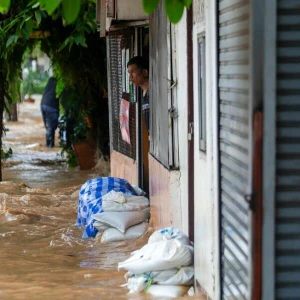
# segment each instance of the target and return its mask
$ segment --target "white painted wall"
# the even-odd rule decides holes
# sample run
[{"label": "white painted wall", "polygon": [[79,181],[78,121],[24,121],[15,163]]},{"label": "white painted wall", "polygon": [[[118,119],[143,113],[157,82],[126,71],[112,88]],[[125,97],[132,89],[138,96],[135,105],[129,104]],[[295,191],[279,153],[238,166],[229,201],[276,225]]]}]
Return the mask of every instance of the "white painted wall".
[{"label": "white painted wall", "polygon": [[[212,299],[219,299],[219,264],[218,235],[218,197],[217,193],[218,189],[217,164],[217,103],[217,65],[216,56],[217,52],[216,45],[216,5],[215,1],[193,0],[194,10],[193,45],[194,73],[194,154],[195,160],[194,164],[195,170],[194,179],[195,211],[195,278],[197,282]],[[198,71],[198,35],[205,33],[206,49],[206,122],[207,138],[206,153],[199,150],[199,118]]]},{"label": "white painted wall", "polygon": [[176,25],[172,25],[172,40],[174,72],[173,76],[177,83],[176,87],[173,90],[174,103],[178,113],[178,139],[179,161],[179,171],[171,171],[170,177],[171,199],[173,207],[173,216],[174,224],[188,235],[188,196],[187,198],[188,190],[188,159],[187,155],[188,151],[187,144],[187,112],[188,114],[187,105],[187,65],[186,24],[186,11],[184,14],[180,22]]},{"label": "white painted wall", "polygon": [[[200,285],[212,299],[219,299],[219,255],[218,232],[218,196],[217,139],[217,78],[216,19],[215,13],[216,7],[214,1],[208,1],[202,8],[203,0],[194,0],[195,14],[199,15],[204,10],[206,15],[205,19],[195,19],[193,31],[194,51],[194,78],[195,146],[195,174],[194,178],[195,194],[195,278]],[[188,125],[187,88],[187,69],[186,12],[180,22],[171,29],[175,31],[173,37],[173,57],[175,57],[175,72],[174,76],[177,82],[176,88],[173,92],[178,113],[178,131],[179,171],[170,171],[170,186],[172,225],[178,227],[188,234],[188,143],[187,139]],[[198,34],[205,32],[206,40],[206,103],[207,112],[206,116],[207,128],[207,150],[206,154],[199,152],[199,129],[198,84],[198,69],[197,40]]]}]

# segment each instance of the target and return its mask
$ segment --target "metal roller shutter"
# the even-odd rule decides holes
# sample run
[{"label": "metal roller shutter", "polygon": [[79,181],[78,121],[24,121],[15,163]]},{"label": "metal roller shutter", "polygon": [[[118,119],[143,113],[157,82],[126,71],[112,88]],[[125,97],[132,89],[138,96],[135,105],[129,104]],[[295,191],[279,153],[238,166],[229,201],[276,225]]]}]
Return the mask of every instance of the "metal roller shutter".
[{"label": "metal roller shutter", "polygon": [[275,280],[275,291],[276,299],[300,299],[300,185],[300,10],[299,1],[291,0],[281,0],[277,2],[277,113],[277,140],[276,159],[277,163],[276,168],[276,193],[275,248],[275,261],[276,265]]},{"label": "metal roller shutter", "polygon": [[249,14],[250,8],[249,1],[237,0],[221,0],[219,4],[218,18],[219,24],[219,138],[220,171],[221,225],[221,279],[222,299],[249,299],[250,269],[250,238],[249,203],[246,196],[249,191],[251,172],[250,164],[251,129],[249,119],[250,113],[249,102],[249,76],[250,72],[249,59],[249,31],[250,21]]}]

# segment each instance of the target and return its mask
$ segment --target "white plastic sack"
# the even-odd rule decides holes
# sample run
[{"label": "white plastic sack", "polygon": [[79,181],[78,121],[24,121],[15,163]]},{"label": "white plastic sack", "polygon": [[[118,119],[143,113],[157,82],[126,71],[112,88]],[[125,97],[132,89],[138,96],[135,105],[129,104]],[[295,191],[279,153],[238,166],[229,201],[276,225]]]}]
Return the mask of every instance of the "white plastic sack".
[{"label": "white plastic sack", "polygon": [[140,274],[142,275],[138,275],[135,277],[129,278],[127,282],[128,283],[122,286],[127,286],[127,287],[129,290],[129,294],[132,293],[137,293],[143,291],[147,286],[149,278],[144,274]]},{"label": "white plastic sack", "polygon": [[133,274],[130,272],[126,272],[125,276],[127,283],[127,288],[129,289],[129,293],[133,293],[143,291],[152,284],[169,285],[192,285],[194,280],[194,269],[191,265],[190,267],[183,267],[179,269],[175,268],[167,270],[151,272],[140,274]]},{"label": "white plastic sack", "polygon": [[179,269],[177,268],[174,268],[166,270],[149,272],[140,274],[136,274],[129,271],[124,275],[124,276],[127,282],[128,281],[131,279],[140,278],[138,277],[142,277],[147,280],[146,281],[150,280],[154,283],[161,282],[165,281],[177,274]]},{"label": "white plastic sack", "polygon": [[154,283],[156,283],[162,285],[192,285],[194,280],[194,267],[192,266],[188,266],[190,267],[183,267],[179,269],[177,273],[167,279],[159,278],[159,276],[154,277]]},{"label": "white plastic sack", "polygon": [[138,196],[124,195],[126,200],[124,203],[122,198],[113,198],[113,194],[106,198],[104,197],[106,196],[111,193],[111,192],[102,197],[102,208],[104,212],[111,211],[117,212],[126,211],[139,211],[149,207],[149,199],[143,196]]},{"label": "white plastic sack", "polygon": [[171,239],[171,240],[155,242],[147,244],[140,249],[136,251],[132,252],[131,257],[124,261],[118,264],[118,269],[124,269],[133,273],[139,274],[148,272],[153,271],[158,271],[175,268],[175,267],[188,266],[192,265],[193,261],[193,247],[185,244],[175,239]]},{"label": "white plastic sack", "polygon": [[93,226],[97,229],[99,234],[96,235],[99,235],[100,233],[100,235],[107,229],[111,227],[99,221],[95,221],[93,224]]},{"label": "white plastic sack", "polygon": [[140,223],[149,219],[150,217],[150,208],[146,208],[146,209],[139,211],[112,212],[105,212],[99,213],[92,215],[92,218],[97,221],[93,223],[94,227],[100,231],[103,231],[102,228],[106,229],[109,227],[113,227],[119,230],[120,232],[125,233],[126,229],[127,229],[132,226]]},{"label": "white plastic sack", "polygon": [[177,268],[172,268],[174,269],[160,271],[144,273],[140,274],[134,274],[130,272],[127,272],[124,276],[127,282],[126,286],[129,290],[129,293],[134,293],[143,291],[152,284],[156,283],[158,281],[165,281],[174,276],[177,274],[178,270]]},{"label": "white plastic sack", "polygon": [[113,190],[102,196],[102,201],[106,201],[107,202],[111,201],[119,203],[125,203],[126,201],[125,194],[121,192],[117,192]]},{"label": "white plastic sack", "polygon": [[133,226],[127,229],[125,233],[122,233],[118,230],[114,228],[109,228],[104,231],[101,238],[101,243],[105,243],[110,242],[119,241],[137,238],[141,236],[147,231],[148,227],[148,223],[144,222],[143,223]]},{"label": "white plastic sack", "polygon": [[149,238],[148,241],[148,243],[163,241],[174,239],[176,239],[180,240],[183,244],[190,245],[192,244],[189,239],[188,236],[181,231],[177,228],[173,227],[166,227],[166,228],[155,231]]},{"label": "white plastic sack", "polygon": [[147,194],[139,187],[135,185],[132,185],[133,188],[138,196],[143,196]]},{"label": "white plastic sack", "polygon": [[169,285],[152,285],[147,289],[147,293],[148,293],[156,297],[160,297],[161,298],[166,297],[173,298],[180,297],[186,294],[189,288],[190,287],[185,286]]}]

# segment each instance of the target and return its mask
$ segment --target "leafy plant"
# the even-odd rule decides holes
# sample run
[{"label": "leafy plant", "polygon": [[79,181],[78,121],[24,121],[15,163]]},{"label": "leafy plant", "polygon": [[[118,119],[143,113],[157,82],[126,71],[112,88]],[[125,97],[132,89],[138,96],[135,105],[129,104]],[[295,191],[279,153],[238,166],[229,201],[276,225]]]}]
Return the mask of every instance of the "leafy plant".
[{"label": "leafy plant", "polygon": [[7,159],[12,156],[13,152],[14,151],[10,148],[7,150],[1,149],[1,159]]},{"label": "leafy plant", "polygon": [[[6,159],[12,156],[13,152],[14,151],[10,148],[9,147],[6,151],[4,148],[2,144],[1,145],[0,152],[1,156],[0,154],[1,159]],[[2,128],[2,134],[5,135],[8,130],[4,125]]]},{"label": "leafy plant", "polygon": [[[82,0],[36,0],[32,0],[29,5],[39,6],[43,9],[50,15],[54,14],[57,9],[62,8],[62,15],[64,19],[66,24],[71,24],[75,21],[79,14]],[[178,23],[182,16],[183,15],[184,7],[189,8],[193,0],[164,0],[165,2],[166,13],[169,19],[173,23]],[[143,6],[146,13],[151,14],[156,8],[160,0],[140,0],[143,1]],[[0,0],[0,13],[8,10],[10,6],[10,0]]]},{"label": "leafy plant", "polygon": [[78,166],[77,158],[76,157],[73,149],[71,148],[73,147],[66,147],[65,144],[60,144],[61,148],[62,146],[61,157],[66,159],[66,163],[70,168],[74,168]]},{"label": "leafy plant", "polygon": [[[188,9],[192,3],[192,0],[164,0],[165,7],[166,13],[170,21],[170,22],[175,24],[179,22],[182,17],[184,10],[185,6]],[[158,5],[160,0],[142,0],[143,1],[143,5],[144,11],[148,14],[152,14],[150,13],[154,12]]]},{"label": "leafy plant", "polygon": [[27,76],[23,79],[22,84],[22,94],[25,95],[27,94],[30,99],[32,94],[42,94],[44,90],[47,83],[49,77],[46,72],[43,76],[40,72],[36,72],[29,69],[28,72]]},{"label": "leafy plant", "polygon": [[[24,52],[31,53],[36,50],[36,45],[40,44],[39,50],[48,55],[52,63],[53,73],[57,80],[56,94],[58,98],[65,89],[77,87],[76,93],[77,97],[70,99],[68,106],[74,106],[77,114],[73,116],[73,126],[75,130],[75,135],[71,134],[73,140],[79,139],[84,130],[84,121],[87,116],[93,125],[87,132],[98,131],[101,126],[107,126],[105,119],[99,117],[99,113],[103,111],[102,107],[105,102],[101,101],[103,92],[107,89],[106,68],[106,50],[105,39],[101,39],[97,33],[95,0],[81,0],[80,10],[75,21],[71,25],[64,19],[66,0],[59,1],[13,0],[8,12],[0,16],[0,117],[2,111],[1,104],[6,104],[4,97],[10,102],[19,100],[19,85],[21,74],[21,65]],[[101,134],[97,136],[98,141],[107,139]],[[0,0],[0,6],[4,2]]]}]

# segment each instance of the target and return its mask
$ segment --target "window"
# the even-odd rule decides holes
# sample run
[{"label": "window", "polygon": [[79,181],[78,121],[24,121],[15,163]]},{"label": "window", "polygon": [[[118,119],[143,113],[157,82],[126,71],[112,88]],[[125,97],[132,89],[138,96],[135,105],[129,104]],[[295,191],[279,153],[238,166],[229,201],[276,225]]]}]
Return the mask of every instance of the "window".
[{"label": "window", "polygon": [[205,152],[206,152],[206,100],[205,93],[206,95],[205,86],[206,82],[205,81],[206,74],[205,65],[205,38],[202,34],[198,38],[198,84],[199,118],[199,150]]}]

